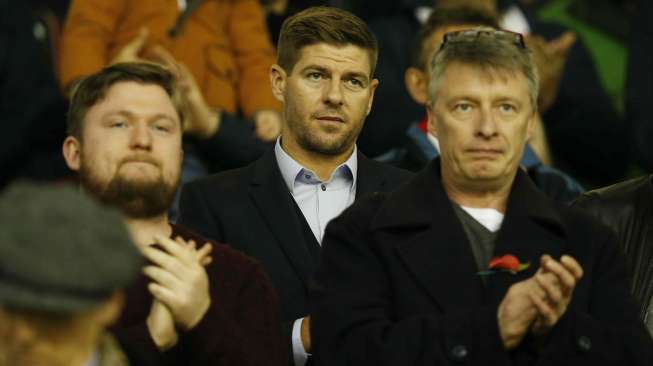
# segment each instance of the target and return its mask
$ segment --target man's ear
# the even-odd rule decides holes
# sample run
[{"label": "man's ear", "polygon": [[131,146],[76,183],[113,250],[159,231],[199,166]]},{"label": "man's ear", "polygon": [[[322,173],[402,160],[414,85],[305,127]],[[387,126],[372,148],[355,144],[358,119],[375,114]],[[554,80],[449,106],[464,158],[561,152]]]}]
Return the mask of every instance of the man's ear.
[{"label": "man's ear", "polygon": [[285,102],[285,92],[287,79],[287,75],[285,70],[281,66],[277,64],[273,64],[270,68],[269,74],[270,78],[271,88],[272,86],[272,92],[276,99],[283,103]]},{"label": "man's ear", "polygon": [[430,102],[427,102],[425,106],[426,108],[428,119],[427,126],[428,132],[432,135],[436,137],[438,137],[436,125],[436,115],[433,110],[432,106]]},{"label": "man's ear", "polygon": [[541,120],[538,112],[534,111],[529,118],[528,121],[526,141],[527,143],[529,142],[534,138],[535,134],[535,130],[539,127],[538,124],[541,123]]},{"label": "man's ear", "polygon": [[378,87],[379,81],[379,80],[375,78],[371,80],[370,85],[370,95],[367,108],[366,115],[369,115],[370,112],[372,107],[376,88]]},{"label": "man's ear", "polygon": [[62,152],[67,165],[71,170],[75,171],[79,171],[80,167],[81,142],[77,138],[72,136],[67,136],[63,143]]},{"label": "man's ear", "polygon": [[405,85],[408,92],[414,101],[419,104],[424,105],[428,102],[428,75],[423,71],[417,68],[413,67],[409,67],[405,72],[404,79]]},{"label": "man's ear", "polygon": [[116,322],[119,318],[123,309],[125,301],[125,296],[123,290],[116,290],[110,297],[97,308],[95,314],[97,322],[104,327],[110,326]]}]

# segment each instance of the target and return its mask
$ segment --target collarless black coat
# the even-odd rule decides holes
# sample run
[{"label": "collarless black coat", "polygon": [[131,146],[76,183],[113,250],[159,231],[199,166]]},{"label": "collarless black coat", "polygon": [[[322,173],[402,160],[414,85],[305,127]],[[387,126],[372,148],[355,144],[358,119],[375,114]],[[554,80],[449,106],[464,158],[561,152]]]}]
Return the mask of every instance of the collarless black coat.
[{"label": "collarless black coat", "polygon": [[[488,276],[485,287],[477,274],[478,269],[463,229],[440,182],[439,160],[435,160],[417,176],[394,192],[387,194],[377,194],[356,203],[328,225],[323,243],[322,260],[313,284],[312,338],[315,363],[319,365],[421,365],[651,365],[653,344],[638,316],[637,308],[629,292],[627,272],[613,235],[607,228],[582,212],[552,201],[537,189],[523,172],[518,172],[512,187],[504,220],[496,240],[495,255],[514,254],[522,262],[531,262],[530,268],[517,274],[499,273]],[[577,284],[569,307],[543,345],[529,337],[515,350],[508,352],[503,347],[497,323],[497,309],[510,286],[531,276],[538,270],[540,256],[546,253],[558,259],[563,253],[574,256],[584,268],[584,276]]]}]

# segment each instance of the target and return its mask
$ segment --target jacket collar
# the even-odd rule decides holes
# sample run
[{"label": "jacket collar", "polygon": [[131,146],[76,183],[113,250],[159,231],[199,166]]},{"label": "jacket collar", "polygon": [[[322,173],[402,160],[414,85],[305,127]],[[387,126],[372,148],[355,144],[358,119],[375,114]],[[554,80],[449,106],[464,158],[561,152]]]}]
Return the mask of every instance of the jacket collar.
[{"label": "jacket collar", "polygon": [[[439,158],[436,158],[416,176],[389,196],[372,223],[372,230],[389,227],[411,227],[428,226],[435,222],[443,215],[451,213],[446,209],[451,203],[442,185],[440,171],[441,167]],[[519,169],[513,182],[507,205],[506,217],[514,215],[524,215],[551,228],[561,236],[565,235],[566,229],[556,207],[556,203],[547,198],[544,193],[538,190],[525,172]],[[402,212],[404,215],[394,215],[393,212]]]}]

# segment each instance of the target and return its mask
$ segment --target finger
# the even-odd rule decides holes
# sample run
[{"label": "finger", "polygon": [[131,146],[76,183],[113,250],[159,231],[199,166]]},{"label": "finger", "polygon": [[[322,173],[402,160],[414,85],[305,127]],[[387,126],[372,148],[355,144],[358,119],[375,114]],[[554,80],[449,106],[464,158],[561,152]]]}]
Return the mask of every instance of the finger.
[{"label": "finger", "polygon": [[210,256],[202,258],[200,263],[203,267],[207,267],[209,265],[213,262],[213,258]]},{"label": "finger", "polygon": [[207,256],[212,252],[213,247],[210,243],[206,242],[198,251],[197,249],[196,256],[199,260],[200,259]]},{"label": "finger", "polygon": [[145,257],[147,259],[154,264],[172,273],[175,273],[179,277],[184,270],[183,266],[178,259],[163,251],[153,247],[149,246],[141,249],[141,251]]},{"label": "finger", "polygon": [[563,255],[561,258],[560,263],[569,271],[570,271],[577,281],[581,279],[583,275],[583,270],[581,265],[572,257],[568,255]]},{"label": "finger", "polygon": [[179,72],[179,77],[182,79],[189,89],[199,89],[197,86],[195,79],[193,75],[188,68],[184,63],[179,62],[177,64]]},{"label": "finger", "polygon": [[561,264],[555,260],[551,259],[545,261],[543,268],[547,271],[553,273],[557,276],[562,286],[563,293],[567,294],[570,291],[574,288],[576,283],[576,279],[572,273],[568,270]]},{"label": "finger", "polygon": [[147,41],[149,34],[149,29],[146,27],[142,27],[139,31],[138,35],[126,44],[123,48],[123,50],[131,54],[136,55],[139,53]]},{"label": "finger", "polygon": [[161,246],[167,253],[176,258],[183,261],[188,261],[190,251],[186,247],[186,242],[182,240],[182,246],[180,243],[162,235],[155,235],[154,239],[156,243],[161,245]]},{"label": "finger", "polygon": [[558,279],[554,275],[550,274],[543,274],[535,277],[536,281],[544,291],[550,303],[557,305],[561,302],[563,294],[560,288]]},{"label": "finger", "polygon": [[557,320],[557,316],[555,311],[551,305],[540,297],[532,293],[529,293],[529,297],[531,301],[536,308],[542,320],[542,322],[545,326],[550,327],[554,325]]},{"label": "finger", "polygon": [[157,46],[152,47],[150,56],[168,68],[178,77],[180,74],[178,63],[174,57],[166,49],[159,45],[155,45]]},{"label": "finger", "polygon": [[180,285],[182,285],[179,278],[174,274],[159,267],[150,265],[143,268],[143,272],[147,277],[166,288],[173,289],[179,288]]},{"label": "finger", "polygon": [[152,294],[154,298],[162,303],[169,308],[176,308],[178,303],[178,299],[175,293],[171,290],[167,288],[156,283],[148,283],[148,291]]}]

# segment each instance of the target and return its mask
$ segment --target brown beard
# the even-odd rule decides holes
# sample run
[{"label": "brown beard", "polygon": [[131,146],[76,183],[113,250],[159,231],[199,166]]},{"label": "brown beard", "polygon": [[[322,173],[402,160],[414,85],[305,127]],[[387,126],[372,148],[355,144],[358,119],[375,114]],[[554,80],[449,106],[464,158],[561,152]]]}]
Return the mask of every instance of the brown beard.
[{"label": "brown beard", "polygon": [[166,183],[161,174],[155,181],[140,181],[130,180],[118,173],[120,166],[111,180],[106,184],[96,177],[88,166],[82,162],[79,172],[80,183],[83,188],[103,203],[120,209],[127,217],[139,219],[156,217],[166,212],[172,204],[180,176],[172,183]]}]

